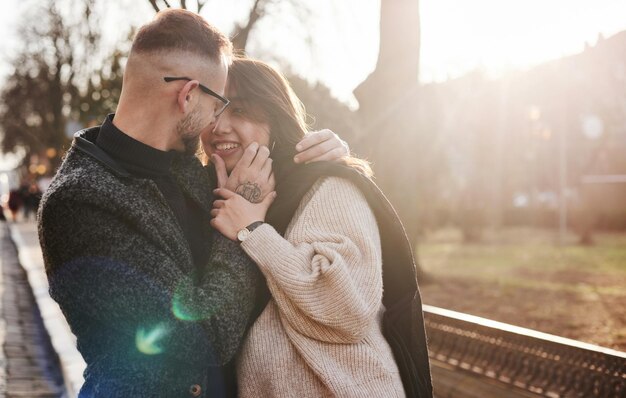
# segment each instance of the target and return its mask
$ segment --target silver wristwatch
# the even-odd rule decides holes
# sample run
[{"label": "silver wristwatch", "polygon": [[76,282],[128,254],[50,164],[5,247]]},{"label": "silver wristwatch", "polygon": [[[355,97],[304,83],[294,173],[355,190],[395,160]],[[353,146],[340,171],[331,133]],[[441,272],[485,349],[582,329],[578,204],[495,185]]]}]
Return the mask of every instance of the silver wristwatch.
[{"label": "silver wristwatch", "polygon": [[248,238],[249,234],[256,228],[264,223],[263,221],[257,221],[252,223],[246,227],[242,229],[237,232],[237,239],[239,243],[243,242],[244,240]]}]

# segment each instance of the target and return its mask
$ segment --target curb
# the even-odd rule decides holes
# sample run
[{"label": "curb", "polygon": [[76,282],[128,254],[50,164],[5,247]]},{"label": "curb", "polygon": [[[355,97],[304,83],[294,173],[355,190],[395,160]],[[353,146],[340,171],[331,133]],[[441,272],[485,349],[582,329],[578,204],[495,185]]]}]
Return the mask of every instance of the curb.
[{"label": "curb", "polygon": [[18,250],[18,259],[25,271],[34,297],[39,308],[44,325],[47,331],[54,349],[58,356],[67,393],[69,398],[76,398],[84,381],[83,374],[86,365],[76,346],[76,338],[72,333],[59,306],[50,296],[48,292],[49,287],[45,271],[41,250],[38,244],[38,239],[36,245],[28,245],[19,228],[29,224],[9,224],[10,235]]}]

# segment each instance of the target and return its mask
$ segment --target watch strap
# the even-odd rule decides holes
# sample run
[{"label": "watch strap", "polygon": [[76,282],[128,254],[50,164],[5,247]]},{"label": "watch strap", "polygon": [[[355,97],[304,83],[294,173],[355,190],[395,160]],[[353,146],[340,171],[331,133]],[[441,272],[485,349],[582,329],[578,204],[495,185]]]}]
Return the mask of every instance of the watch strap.
[{"label": "watch strap", "polygon": [[244,241],[249,235],[253,230],[264,223],[263,221],[256,221],[247,226],[247,227],[243,228],[237,232],[237,241],[240,243]]},{"label": "watch strap", "polygon": [[247,230],[251,232],[258,227],[265,223],[262,221],[255,221],[246,227]]}]

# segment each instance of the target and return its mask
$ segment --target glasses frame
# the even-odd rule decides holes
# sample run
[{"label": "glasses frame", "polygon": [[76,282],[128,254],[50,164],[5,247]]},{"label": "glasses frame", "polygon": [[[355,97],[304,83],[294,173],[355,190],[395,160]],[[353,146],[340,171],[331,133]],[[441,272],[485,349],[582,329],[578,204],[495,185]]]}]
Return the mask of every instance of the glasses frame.
[{"label": "glasses frame", "polygon": [[[219,117],[224,111],[228,106],[230,104],[230,100],[218,94],[212,90],[200,83],[199,84],[199,88],[205,93],[217,99],[223,103],[222,108],[215,112],[215,117]],[[167,83],[174,81],[190,81],[195,80],[187,77],[186,77],[163,77],[164,81]]]}]

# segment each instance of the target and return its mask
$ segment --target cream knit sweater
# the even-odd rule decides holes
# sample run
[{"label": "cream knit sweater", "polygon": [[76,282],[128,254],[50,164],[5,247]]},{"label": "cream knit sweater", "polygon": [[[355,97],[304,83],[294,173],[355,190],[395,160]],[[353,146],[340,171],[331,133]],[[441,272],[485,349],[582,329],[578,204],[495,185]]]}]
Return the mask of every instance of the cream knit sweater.
[{"label": "cream knit sweater", "polygon": [[250,330],[239,357],[237,369],[240,397],[405,397],[402,383],[390,348],[381,332],[382,307],[382,266],[380,238],[376,220],[365,198],[356,186],[347,180],[335,177],[319,179],[304,197],[287,229],[285,239],[268,224],[257,227],[243,243],[242,247],[258,265],[265,276],[273,298]]}]

